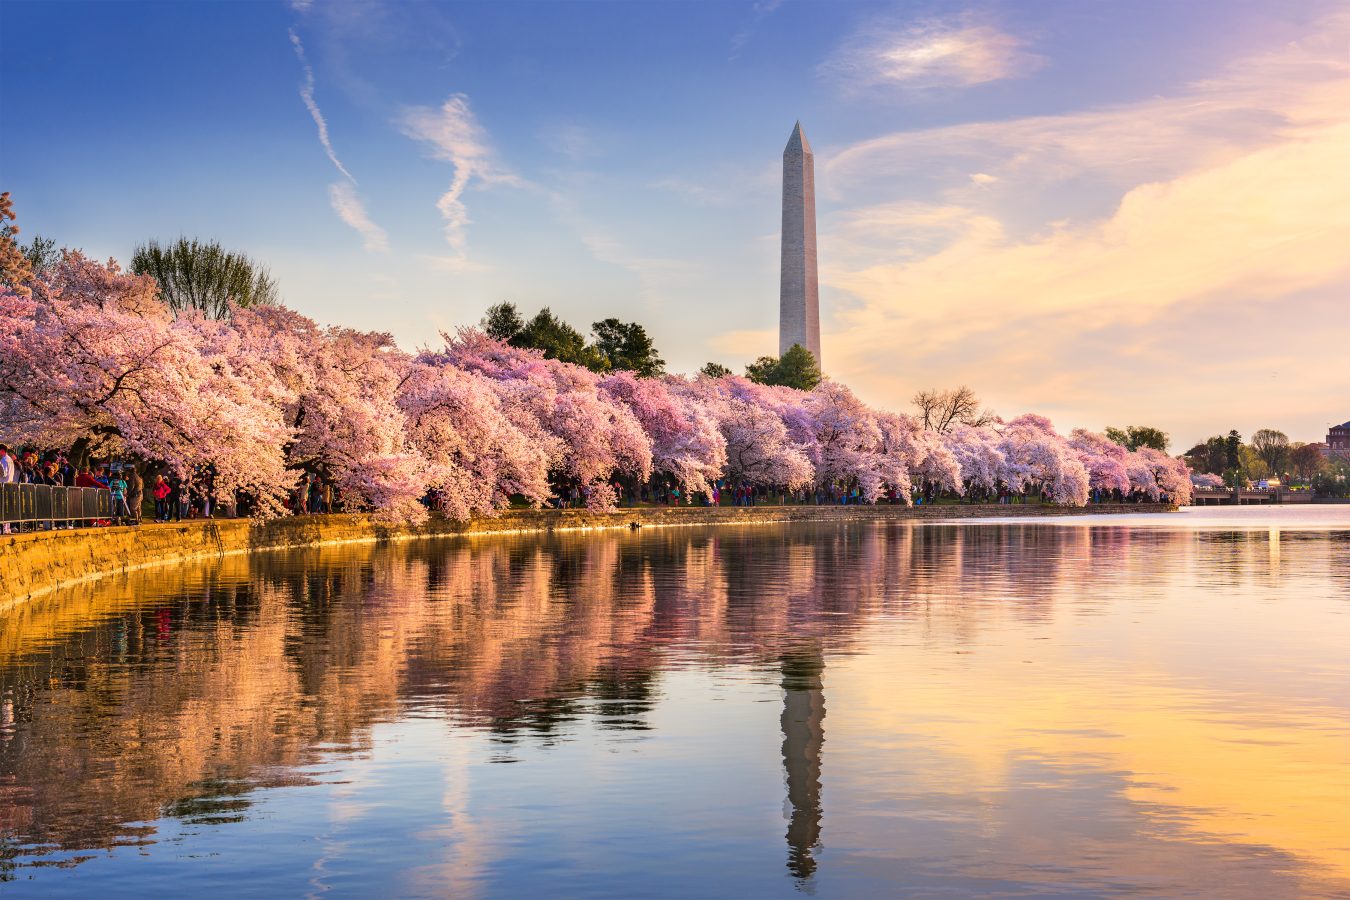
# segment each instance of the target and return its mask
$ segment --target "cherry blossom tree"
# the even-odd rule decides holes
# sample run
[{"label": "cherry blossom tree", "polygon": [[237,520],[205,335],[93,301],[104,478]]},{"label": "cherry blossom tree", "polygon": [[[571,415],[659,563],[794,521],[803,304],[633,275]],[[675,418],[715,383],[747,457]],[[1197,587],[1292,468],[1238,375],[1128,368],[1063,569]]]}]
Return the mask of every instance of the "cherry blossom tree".
[{"label": "cherry blossom tree", "polygon": [[346,507],[357,509],[408,509],[426,489],[411,473],[405,416],[397,401],[399,389],[411,360],[386,335],[339,328],[322,328],[306,317],[278,305],[248,309],[232,308],[228,323],[205,320],[201,326],[214,328],[213,339],[227,346],[235,369],[250,379],[256,390],[280,409],[294,436],[285,449],[287,466],[318,471],[338,487]]},{"label": "cherry blossom tree", "polygon": [[1024,491],[1032,487],[1044,492],[1053,503],[1080,507],[1086,504],[1089,494],[1089,476],[1086,468],[1066,441],[1056,433],[1050,421],[1042,416],[1027,414],[1014,419],[1003,428],[1000,447],[1008,461],[1008,484],[1016,490]]},{"label": "cherry blossom tree", "polygon": [[950,426],[944,437],[944,444],[954,457],[967,492],[982,493],[987,496],[997,495],[1001,487],[1007,483],[1008,460],[1000,447],[1002,437],[991,427],[956,424]]},{"label": "cherry blossom tree", "polygon": [[960,494],[964,493],[963,476],[959,462],[940,434],[924,428],[916,418],[902,414],[886,413],[879,417],[888,452],[894,454],[905,463],[911,481],[918,485]]},{"label": "cherry blossom tree", "polygon": [[1181,460],[1151,447],[1141,446],[1136,453],[1151,470],[1159,493],[1165,495],[1170,501],[1179,505],[1188,505],[1194,500],[1190,470]]},{"label": "cherry blossom tree", "polygon": [[1131,492],[1140,494],[1151,500],[1158,501],[1161,497],[1161,492],[1156,475],[1150,462],[1141,454],[1137,452],[1127,453],[1124,463],[1129,480]]},{"label": "cherry blossom tree", "polygon": [[1089,474],[1090,488],[1107,492],[1118,491],[1123,495],[1128,495],[1132,487],[1126,466],[1127,450],[1104,435],[1081,429],[1074,429],[1069,443]]},{"label": "cherry blossom tree", "polygon": [[446,335],[446,348],[438,354],[424,354],[419,359],[426,364],[447,364],[484,375],[504,399],[506,411],[523,431],[550,438],[540,442],[550,450],[550,469],[557,478],[578,483],[591,508],[611,508],[615,500],[609,480],[618,472],[644,481],[652,474],[652,443],[629,405],[599,390],[599,376],[580,366],[544,358],[540,352],[511,347],[474,329],[463,329],[454,337]]},{"label": "cherry blossom tree", "polygon": [[0,428],[11,437],[48,446],[71,446],[81,440],[104,452],[128,453],[163,462],[184,476],[203,466],[212,469],[214,491],[221,496],[243,489],[256,497],[260,512],[276,512],[290,485],[281,449],[292,437],[277,408],[235,371],[227,356],[204,344],[196,320],[175,319],[166,308],[153,302],[153,281],[121,274],[114,262],[101,267],[78,254],[69,254],[48,273],[35,280],[31,300],[6,290],[0,296]]},{"label": "cherry blossom tree", "polygon": [[[878,413],[861,402],[843,385],[826,380],[803,399],[803,409],[809,414],[813,435],[809,446],[816,468],[816,483],[823,485],[857,486],[865,503],[874,503],[888,487],[906,503],[911,502],[911,470],[917,465],[926,472],[929,459],[916,459],[914,451],[921,446],[923,455],[931,449],[925,440],[917,442],[913,424],[898,417]],[[959,479],[947,481],[959,490]],[[937,479],[944,480],[943,474],[936,474]]]},{"label": "cherry blossom tree", "polygon": [[792,441],[781,416],[759,401],[765,397],[764,388],[738,376],[731,375],[713,379],[702,375],[680,389],[694,399],[717,424],[725,441],[726,475],[733,483],[799,489],[811,485],[814,474],[812,464],[800,447]]},{"label": "cherry blossom tree", "polygon": [[726,441],[712,416],[688,394],[677,390],[678,378],[640,378],[629,372],[618,372],[601,379],[601,392],[629,407],[650,439],[652,451],[652,466],[656,471],[670,474],[690,492],[709,492],[726,467]]},{"label": "cherry blossom tree", "polygon": [[395,468],[420,487],[433,491],[440,509],[451,518],[463,520],[475,514],[489,514],[508,505],[513,494],[537,506],[550,495],[548,476],[550,461],[556,454],[554,442],[540,439],[536,423],[525,421],[532,427],[522,428],[509,409],[512,395],[502,396],[487,376],[448,364],[440,354],[424,353],[415,359],[399,391],[398,405],[407,417],[409,442],[422,460],[421,469],[410,462]]}]

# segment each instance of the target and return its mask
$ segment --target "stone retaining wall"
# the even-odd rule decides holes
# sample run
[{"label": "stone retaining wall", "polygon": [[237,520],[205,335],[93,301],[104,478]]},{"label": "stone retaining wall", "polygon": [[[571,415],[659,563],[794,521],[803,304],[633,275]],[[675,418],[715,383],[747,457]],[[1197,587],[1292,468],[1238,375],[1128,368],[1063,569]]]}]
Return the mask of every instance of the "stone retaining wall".
[{"label": "stone retaining wall", "polygon": [[376,543],[444,535],[511,533],[612,528],[752,524],[803,521],[895,521],[994,517],[1164,512],[1173,508],[1162,504],[1128,504],[1070,508],[1035,505],[850,506],[846,507],[788,506],[623,509],[608,513],[585,510],[512,510],[495,517],[456,522],[435,518],[420,527],[382,527],[364,515],[303,516],[259,522],[248,520],[218,520],[0,535],[0,614],[11,605],[82,580],[173,562],[268,549],[350,543]]}]

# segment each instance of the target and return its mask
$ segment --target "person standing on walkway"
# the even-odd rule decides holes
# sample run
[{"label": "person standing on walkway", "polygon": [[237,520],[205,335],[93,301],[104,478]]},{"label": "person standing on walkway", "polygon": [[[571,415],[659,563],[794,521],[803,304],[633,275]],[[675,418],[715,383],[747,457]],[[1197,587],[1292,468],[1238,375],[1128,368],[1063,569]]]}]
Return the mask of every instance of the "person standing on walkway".
[{"label": "person standing on walkway", "polygon": [[155,517],[157,522],[167,522],[169,518],[168,498],[170,494],[170,484],[162,473],[156,475],[152,488],[152,494],[155,499]]},{"label": "person standing on walkway", "polygon": [[127,483],[119,472],[113,472],[110,478],[108,486],[110,491],[113,506],[112,513],[114,520],[120,523],[131,518],[130,510],[127,505]]},{"label": "person standing on walkway", "polygon": [[17,482],[17,471],[14,458],[11,453],[7,445],[0,443],[0,484],[8,484]]},{"label": "person standing on walkway", "polygon": [[168,481],[170,490],[166,496],[166,510],[165,521],[179,520],[179,498],[183,488],[181,479],[176,475],[172,475]]},{"label": "person standing on walkway", "polygon": [[126,479],[128,487],[127,494],[127,503],[133,522],[137,525],[141,524],[144,487],[144,481],[135,466],[131,465],[126,468],[127,475]]},{"label": "person standing on walkway", "polygon": [[[0,486],[15,483],[16,479],[16,469],[13,458],[7,445],[0,443]],[[9,522],[0,523],[0,533],[9,534],[11,531]]]},{"label": "person standing on walkway", "polygon": [[177,508],[175,519],[180,521],[191,518],[191,482],[186,477],[178,480],[176,503]]}]

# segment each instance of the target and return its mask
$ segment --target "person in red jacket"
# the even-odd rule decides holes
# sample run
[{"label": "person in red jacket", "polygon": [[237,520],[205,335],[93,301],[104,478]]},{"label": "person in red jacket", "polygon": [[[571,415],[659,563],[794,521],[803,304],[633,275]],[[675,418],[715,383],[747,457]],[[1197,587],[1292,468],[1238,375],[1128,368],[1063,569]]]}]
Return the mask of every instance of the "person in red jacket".
[{"label": "person in red jacket", "polygon": [[156,521],[168,521],[169,516],[168,497],[171,491],[170,482],[161,474],[157,474],[152,487],[152,493],[155,499]]}]

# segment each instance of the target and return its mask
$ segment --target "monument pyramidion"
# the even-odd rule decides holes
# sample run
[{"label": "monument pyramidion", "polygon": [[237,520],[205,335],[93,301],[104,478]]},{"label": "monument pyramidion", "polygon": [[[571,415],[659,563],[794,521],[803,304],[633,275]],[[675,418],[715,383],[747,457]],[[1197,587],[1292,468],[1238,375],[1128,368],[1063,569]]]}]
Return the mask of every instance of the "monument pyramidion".
[{"label": "monument pyramidion", "polygon": [[798,121],[791,134],[783,155],[782,212],[780,289],[780,356],[797,343],[814,354],[817,365],[821,364],[813,152]]}]

